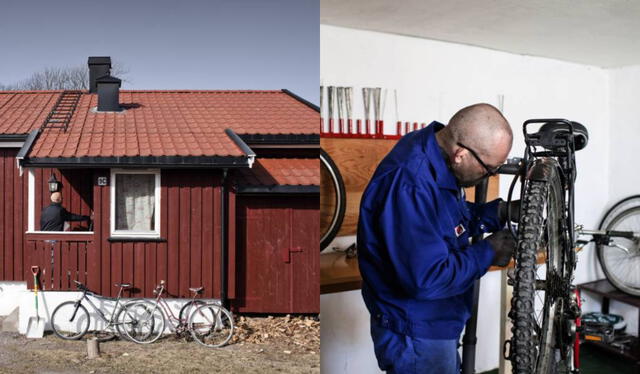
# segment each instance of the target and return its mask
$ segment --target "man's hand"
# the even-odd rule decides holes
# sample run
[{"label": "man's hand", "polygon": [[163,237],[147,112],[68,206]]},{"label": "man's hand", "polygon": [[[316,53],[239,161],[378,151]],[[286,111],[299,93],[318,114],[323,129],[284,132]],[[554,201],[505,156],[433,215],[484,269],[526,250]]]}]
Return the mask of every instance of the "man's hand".
[{"label": "man's hand", "polygon": [[502,201],[498,204],[498,215],[500,222],[507,222],[507,207],[510,206],[510,217],[512,222],[519,222],[520,214],[520,200],[514,200],[509,203]]},{"label": "man's hand", "polygon": [[511,234],[508,230],[501,230],[487,237],[485,240],[488,241],[495,253],[492,264],[494,266],[500,266],[502,267],[508,265],[512,257],[516,247],[516,242]]}]

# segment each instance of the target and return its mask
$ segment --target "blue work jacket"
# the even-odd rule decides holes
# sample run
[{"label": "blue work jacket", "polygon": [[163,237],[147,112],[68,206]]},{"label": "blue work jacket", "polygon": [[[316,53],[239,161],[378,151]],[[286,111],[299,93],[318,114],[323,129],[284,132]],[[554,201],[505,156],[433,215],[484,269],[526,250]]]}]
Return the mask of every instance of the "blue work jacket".
[{"label": "blue work jacket", "polygon": [[457,339],[470,315],[473,296],[473,282],[487,272],[495,253],[489,243],[483,240],[471,246],[468,238],[480,233],[500,230],[503,225],[498,218],[498,199],[482,205],[465,202],[464,194],[446,163],[435,137],[435,132],[443,128],[442,124],[433,121],[428,127],[405,135],[379,164],[362,197],[360,208],[357,238],[359,265],[363,280],[362,294],[373,322],[399,333],[415,337],[434,339]]}]

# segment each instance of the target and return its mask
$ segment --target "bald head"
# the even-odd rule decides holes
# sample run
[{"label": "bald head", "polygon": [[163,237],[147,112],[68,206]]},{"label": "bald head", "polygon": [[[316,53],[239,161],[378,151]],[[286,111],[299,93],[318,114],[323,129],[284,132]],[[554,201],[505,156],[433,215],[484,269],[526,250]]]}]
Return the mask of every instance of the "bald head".
[{"label": "bald head", "polygon": [[508,122],[499,110],[490,104],[481,103],[469,106],[460,110],[451,118],[447,127],[453,141],[462,143],[474,149],[477,153],[489,156],[493,153],[508,154],[512,144],[513,134],[510,126]]},{"label": "bald head", "polygon": [[56,192],[52,193],[50,198],[52,203],[61,203],[62,201],[62,196],[60,192]]},{"label": "bald head", "polygon": [[490,104],[478,103],[464,108],[455,113],[446,127],[437,133],[436,137],[439,144],[447,155],[449,164],[461,186],[467,187],[479,183],[486,171],[469,149],[473,150],[488,168],[494,169],[505,161],[512,146],[513,136],[511,128],[508,122],[499,110]]}]

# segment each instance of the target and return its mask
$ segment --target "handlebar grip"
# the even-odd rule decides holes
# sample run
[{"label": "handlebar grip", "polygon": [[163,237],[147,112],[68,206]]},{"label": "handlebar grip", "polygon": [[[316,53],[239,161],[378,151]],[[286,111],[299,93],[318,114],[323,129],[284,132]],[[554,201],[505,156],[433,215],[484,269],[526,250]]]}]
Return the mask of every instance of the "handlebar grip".
[{"label": "handlebar grip", "polygon": [[500,174],[506,174],[515,175],[520,174],[521,170],[521,165],[519,164],[506,163],[499,167],[498,172]]},{"label": "handlebar grip", "polygon": [[630,239],[633,239],[634,237],[634,232],[630,231],[606,231],[607,235],[613,237],[622,237]]}]

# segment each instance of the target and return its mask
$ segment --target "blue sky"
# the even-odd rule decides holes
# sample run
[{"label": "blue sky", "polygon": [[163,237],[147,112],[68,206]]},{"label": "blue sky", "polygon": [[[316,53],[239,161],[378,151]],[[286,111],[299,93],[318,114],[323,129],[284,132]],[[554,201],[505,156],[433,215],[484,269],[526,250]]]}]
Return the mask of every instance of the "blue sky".
[{"label": "blue sky", "polygon": [[110,56],[128,69],[122,89],[277,89],[286,88],[314,103],[319,103],[319,0],[217,0],[205,1],[129,0],[58,0],[54,1],[1,0],[0,9],[0,83],[7,84],[15,83],[44,68],[86,65],[88,56]]}]

